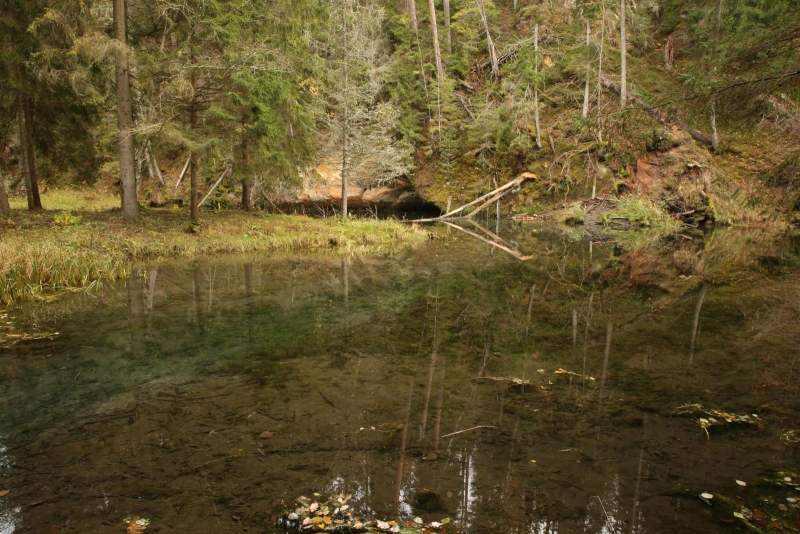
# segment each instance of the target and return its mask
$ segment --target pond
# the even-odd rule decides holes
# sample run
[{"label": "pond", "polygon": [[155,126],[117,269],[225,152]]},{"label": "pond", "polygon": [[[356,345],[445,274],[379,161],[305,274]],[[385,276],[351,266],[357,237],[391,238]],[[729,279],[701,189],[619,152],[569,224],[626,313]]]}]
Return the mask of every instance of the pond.
[{"label": "pond", "polygon": [[313,255],[206,258],[202,261],[140,266],[129,282],[26,307],[0,321],[6,332],[38,335],[0,350],[0,533],[126,532],[126,517],[148,517],[147,532],[277,532],[276,519],[299,496],[350,494],[353,512],[380,519],[439,521],[449,517],[449,533],[620,533],[798,531],[800,409],[800,262],[797,243],[760,230],[722,230],[651,239],[643,247],[620,234],[613,241],[589,242],[580,232],[510,224],[494,229],[510,250],[523,252],[526,261],[453,228],[431,227],[436,240],[392,257]]}]

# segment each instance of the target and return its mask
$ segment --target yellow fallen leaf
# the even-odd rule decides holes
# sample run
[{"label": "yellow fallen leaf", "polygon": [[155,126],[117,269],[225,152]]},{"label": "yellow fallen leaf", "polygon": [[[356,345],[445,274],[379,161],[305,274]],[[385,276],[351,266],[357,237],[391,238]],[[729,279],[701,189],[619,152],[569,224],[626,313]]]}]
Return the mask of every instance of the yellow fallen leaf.
[{"label": "yellow fallen leaf", "polygon": [[0,490],[0,497],[3,497],[9,494],[10,492],[10,490]]},{"label": "yellow fallen leaf", "polygon": [[535,459],[531,459],[530,462],[531,464],[535,464],[538,462]]}]

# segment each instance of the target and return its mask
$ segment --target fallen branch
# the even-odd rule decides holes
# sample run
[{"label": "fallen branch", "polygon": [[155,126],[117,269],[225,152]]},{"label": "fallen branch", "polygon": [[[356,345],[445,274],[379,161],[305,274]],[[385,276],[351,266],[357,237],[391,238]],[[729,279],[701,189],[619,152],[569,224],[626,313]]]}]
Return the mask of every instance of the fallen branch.
[{"label": "fallen branch", "polygon": [[462,212],[466,209],[482,202],[485,203],[474,211],[473,214],[483,209],[498,199],[511,189],[520,185],[528,179],[536,179],[536,175],[528,172],[523,172],[520,176],[498,188],[495,189],[466,204],[461,206],[438,217],[426,219],[420,219],[412,221],[414,222],[436,222],[454,218],[453,216]]},{"label": "fallen branch", "polygon": [[226,175],[230,170],[230,167],[227,167],[223,172],[217,181],[212,187],[206,195],[200,202],[198,205],[198,208],[203,205],[203,204],[209,197],[218,186]]},{"label": "fallen branch", "polygon": [[484,237],[479,234],[470,231],[462,227],[445,220],[440,221],[467,234],[507,252],[516,258],[522,261],[527,261],[535,257],[532,255],[524,255],[516,250],[491,240]]},{"label": "fallen branch", "polygon": [[174,187],[177,188],[182,180],[188,168],[191,161],[191,156],[189,156],[178,178]]},{"label": "fallen branch", "polygon": [[482,426],[477,426],[467,429],[455,432],[442,436],[441,435],[441,439],[443,439],[478,429],[499,429],[495,426],[484,425],[480,425]]}]

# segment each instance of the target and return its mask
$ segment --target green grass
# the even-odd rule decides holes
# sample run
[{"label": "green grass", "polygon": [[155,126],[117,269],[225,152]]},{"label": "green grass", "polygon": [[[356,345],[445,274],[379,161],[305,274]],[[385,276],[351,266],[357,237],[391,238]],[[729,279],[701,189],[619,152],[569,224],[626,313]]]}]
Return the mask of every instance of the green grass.
[{"label": "green grass", "polygon": [[[429,234],[416,226],[393,221],[320,219],[297,216],[264,214],[260,212],[202,212],[200,224],[190,232],[187,210],[144,209],[139,224],[124,223],[118,209],[103,211],[77,211],[74,204],[64,203],[70,207],[73,221],[80,216],[79,222],[68,225],[58,224],[55,219],[62,220],[65,213],[51,210],[35,213],[13,208],[10,218],[0,220],[0,307],[10,307],[26,300],[45,298],[57,291],[91,288],[103,281],[126,278],[133,262],[196,257],[207,255],[312,250],[330,250],[340,254],[390,254],[429,240]],[[43,197],[44,205],[55,205],[50,197]],[[95,206],[105,205],[99,197]]]},{"label": "green grass", "polygon": [[663,231],[677,231],[681,225],[679,221],[672,217],[658,204],[645,196],[637,195],[631,195],[621,199],[616,208],[603,214],[601,218],[602,222],[607,225],[620,221],[624,221],[635,226],[646,227],[656,227]]}]

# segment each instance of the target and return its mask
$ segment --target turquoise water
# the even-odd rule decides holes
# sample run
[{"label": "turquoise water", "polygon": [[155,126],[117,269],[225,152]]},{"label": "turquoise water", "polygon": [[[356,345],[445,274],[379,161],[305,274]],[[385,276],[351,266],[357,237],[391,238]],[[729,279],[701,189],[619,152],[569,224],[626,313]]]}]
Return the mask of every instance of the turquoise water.
[{"label": "turquoise water", "polygon": [[[0,532],[126,532],[125,517],[150,518],[147,532],[274,532],[280,512],[300,495],[349,493],[358,514],[381,519],[450,519],[449,532],[601,533],[728,532],[754,528],[782,532],[798,530],[795,477],[800,377],[800,296],[798,243],[756,231],[722,231],[665,238],[615,236],[616,241],[589,243],[580,233],[506,225],[498,233],[506,248],[527,260],[454,229],[434,228],[435,241],[393,257],[280,256],[224,257],[202,261],[141,266],[127,283],[17,310],[0,323],[5,332],[51,334],[50,338],[21,342],[0,350],[0,492]],[[730,425],[711,409],[750,418]],[[681,414],[689,404],[701,404],[707,413]]]}]

